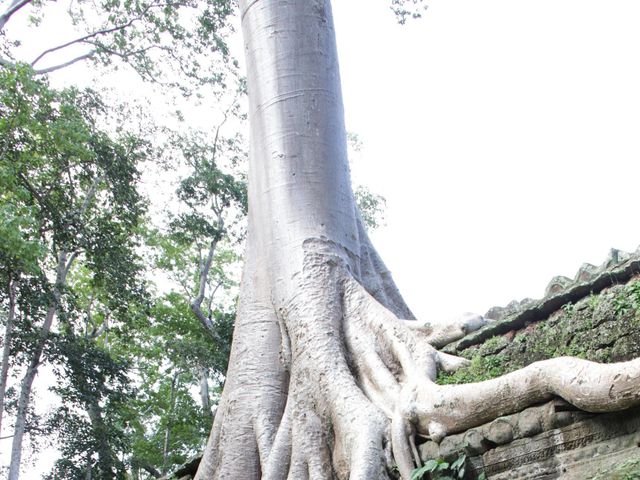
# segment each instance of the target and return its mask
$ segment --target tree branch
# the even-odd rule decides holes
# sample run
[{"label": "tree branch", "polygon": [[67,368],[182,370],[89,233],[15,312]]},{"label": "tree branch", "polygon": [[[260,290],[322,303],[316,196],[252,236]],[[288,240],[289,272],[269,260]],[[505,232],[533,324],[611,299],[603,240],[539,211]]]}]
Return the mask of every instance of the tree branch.
[{"label": "tree branch", "polygon": [[215,251],[218,241],[215,237],[211,242],[207,258],[200,271],[198,289],[198,293],[195,299],[190,304],[190,308],[215,342],[221,343],[221,339],[215,329],[215,327],[211,319],[204,314],[201,308],[202,303],[205,297],[205,293],[209,272],[212,264]]},{"label": "tree branch", "polygon": [[39,205],[43,209],[47,210],[52,216],[55,209],[52,209],[48,202],[40,193],[29,181],[23,172],[17,172],[16,176],[19,178],[22,183],[27,189],[34,199]]},{"label": "tree branch", "polygon": [[128,57],[140,54],[154,49],[167,50],[166,48],[160,45],[154,44],[135,50],[124,51],[120,52],[112,49],[98,42],[92,41],[88,41],[84,42],[95,47],[96,50],[100,50],[105,52],[111,55],[117,56],[121,58],[126,60]]},{"label": "tree branch", "polygon": [[49,73],[66,67],[76,63],[87,59],[95,55],[96,51],[92,49],[92,51],[63,63],[51,67],[43,68],[45,69],[34,70],[35,75],[41,75]]},{"label": "tree branch", "polygon": [[151,465],[146,463],[140,467],[148,473],[154,478],[160,478],[161,474],[160,472]]},{"label": "tree branch", "polygon": [[90,339],[95,339],[101,336],[108,329],[109,315],[110,314],[106,314],[103,323],[97,329],[93,328],[91,333],[89,336]]},{"label": "tree branch", "polygon": [[78,251],[73,251],[75,252],[72,252],[67,261],[64,267],[63,274],[63,278],[66,278],[73,263],[77,257],[79,253]]},{"label": "tree branch", "polygon": [[32,2],[32,0],[14,0],[9,7],[0,17],[0,31],[2,31],[10,18],[18,11],[23,7]]},{"label": "tree branch", "polygon": [[91,202],[95,197],[96,192],[99,185],[104,179],[106,175],[99,175],[94,181],[90,187],[82,204],[78,213],[79,215],[83,215],[87,210]]},{"label": "tree branch", "polygon": [[141,19],[144,14],[152,7],[148,6],[139,16],[133,18],[124,24],[115,26],[111,28],[96,31],[65,43],[48,49],[44,51],[29,64],[33,67],[33,66],[44,57],[50,53],[60,50],[75,44],[84,43],[89,43],[87,40],[119,31],[129,27],[135,22]]}]

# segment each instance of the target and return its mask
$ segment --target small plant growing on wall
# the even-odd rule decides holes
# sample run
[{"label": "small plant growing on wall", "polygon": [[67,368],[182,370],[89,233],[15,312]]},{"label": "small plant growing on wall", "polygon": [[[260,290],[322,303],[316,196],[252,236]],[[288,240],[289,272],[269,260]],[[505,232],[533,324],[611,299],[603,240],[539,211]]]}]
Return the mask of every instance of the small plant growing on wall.
[{"label": "small plant growing on wall", "polygon": [[[449,463],[442,459],[432,460],[427,461],[422,467],[413,470],[411,477],[411,480],[424,480],[428,479],[435,480],[460,480],[464,478],[465,474],[466,454],[461,453],[456,460],[451,463]],[[483,472],[477,480],[484,480],[485,476]]]}]

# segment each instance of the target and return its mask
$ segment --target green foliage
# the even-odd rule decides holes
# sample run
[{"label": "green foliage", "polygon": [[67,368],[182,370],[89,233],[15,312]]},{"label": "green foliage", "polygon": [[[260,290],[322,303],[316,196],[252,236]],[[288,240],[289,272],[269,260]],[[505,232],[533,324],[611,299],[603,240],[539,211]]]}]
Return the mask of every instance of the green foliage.
[{"label": "green foliage", "polygon": [[[124,1],[120,0],[105,0],[97,4],[84,1],[72,2],[62,11],[52,2],[30,2],[24,9],[27,13],[27,27],[31,30],[55,21],[58,30],[63,28],[69,30],[68,40],[60,45],[43,44],[41,53],[33,58],[20,58],[19,41],[11,38],[12,31],[2,33],[4,38],[2,65],[9,65],[28,60],[37,73],[45,73],[59,69],[77,61],[90,61],[99,66],[117,69],[124,65],[129,66],[144,80],[166,87],[178,87],[186,96],[202,85],[226,87],[225,82],[228,73],[236,71],[237,65],[230,55],[226,40],[233,31],[231,19],[235,9],[235,2],[231,0],[179,0]],[[31,31],[29,35],[36,39],[40,33]],[[25,29],[16,29],[23,35]]]},{"label": "green foliage", "polygon": [[562,306],[562,310],[563,310],[565,314],[570,316],[574,314],[575,310],[575,304],[571,303],[573,302],[568,302]]},{"label": "green foliage", "polygon": [[21,271],[31,274],[39,274],[39,264],[44,254],[44,249],[36,234],[37,222],[34,217],[32,209],[25,205],[21,205],[13,202],[8,197],[12,194],[7,192],[0,195],[0,264],[7,274],[9,269]]},{"label": "green foliage", "polygon": [[[137,396],[129,404],[131,420],[128,435],[132,445],[131,467],[152,466],[159,471],[169,471],[203,448],[211,425],[212,414],[194,399],[193,390],[199,386],[202,372],[206,372],[207,380],[213,382],[215,399],[219,396],[227,366],[228,350],[211,342],[192,312],[185,296],[176,292],[171,292],[159,298],[152,309],[147,325],[137,331],[134,341],[114,342],[112,348],[121,355],[127,355],[134,364]],[[216,310],[214,317],[215,326],[227,347],[230,343],[234,313]],[[163,458],[164,444],[167,431],[169,440],[167,460]]]},{"label": "green foliage", "polygon": [[640,281],[636,281],[625,286],[624,290],[614,298],[614,313],[619,317],[627,314],[632,311],[637,313],[640,309]]},{"label": "green foliage", "polygon": [[[235,169],[245,156],[240,136],[224,137],[220,124],[213,137],[197,131],[170,135],[163,151],[164,157],[172,160],[167,165],[174,169],[179,166],[182,174],[177,183],[178,213],[169,213],[166,228],[147,229],[147,245],[151,248],[153,267],[167,275],[171,282],[170,288],[156,299],[147,324],[138,330],[134,344],[139,346],[132,351],[131,342],[113,347],[133,355],[137,376],[142,380],[137,387],[138,395],[132,406],[136,420],[132,425],[132,470],[153,468],[160,472],[167,472],[204,447],[212,421],[211,403],[217,403],[227,367],[235,311],[236,267],[239,257],[234,250],[243,233],[246,204],[246,189],[244,178]],[[204,384],[212,389],[213,395],[205,391],[198,403],[192,393]],[[227,117],[241,117],[238,106],[236,102],[225,112]],[[205,319],[203,321],[194,312],[196,298],[198,311]],[[215,332],[215,343],[209,330]]]},{"label": "green foliage", "polygon": [[620,462],[607,469],[600,471],[594,476],[589,478],[592,480],[636,480],[640,479],[640,458],[634,458]]},{"label": "green foliage", "polygon": [[367,228],[371,229],[375,229],[385,224],[384,216],[384,212],[386,205],[386,199],[380,195],[370,192],[366,187],[358,186],[354,191],[354,197],[364,223]]},{"label": "green foliage", "polygon": [[[18,314],[12,348],[14,366],[25,365],[37,351],[37,344],[46,338],[43,361],[53,366],[60,379],[54,391],[64,406],[54,410],[44,427],[59,440],[61,456],[50,478],[122,478],[128,468],[134,477],[142,471],[167,470],[203,446],[213,416],[209,405],[200,405],[192,392],[203,381],[214,388],[209,400],[216,402],[226,370],[235,306],[235,270],[239,257],[234,251],[244,233],[246,186],[236,167],[244,160],[246,149],[240,135],[224,136],[221,127],[229,118],[238,123],[244,119],[237,98],[244,90],[226,44],[235,2],[224,0],[138,3],[107,0],[98,6],[81,1],[70,5],[68,13],[79,34],[77,44],[91,48],[90,59],[103,66],[129,65],[146,81],[192,95],[205,84],[207,95],[222,103],[233,86],[240,89],[215,132],[165,132],[162,148],[131,134],[117,118],[119,108],[106,104],[94,90],[51,89],[41,73],[16,62],[17,44],[4,33],[2,53],[8,56],[0,70],[0,255],[1,307],[7,304],[6,284],[18,280]],[[140,162],[157,153],[180,176],[176,196],[181,205],[161,228],[144,225],[145,203],[138,191]],[[173,281],[169,288],[160,280],[162,293],[152,300],[142,277],[142,251],[155,263],[149,269]],[[33,27],[47,22],[52,4],[36,1],[24,8]],[[192,302],[202,289],[201,310],[220,342],[214,345],[192,311]],[[55,326],[48,338],[42,335],[43,318],[53,305],[57,311]],[[65,284],[52,283],[60,258],[68,259],[69,274]],[[49,60],[47,52],[32,63],[36,69]],[[142,234],[150,241],[142,247]],[[206,262],[211,248],[212,262]]]},{"label": "green foliage", "polygon": [[428,461],[421,467],[414,470],[411,475],[411,480],[421,480],[428,474],[430,479],[437,480],[459,480],[464,478],[465,474],[466,455],[462,452],[451,464],[441,459]]},{"label": "green foliage", "polygon": [[[128,395],[128,363],[111,356],[106,340],[107,335],[125,331],[145,312],[147,296],[141,276],[138,230],[145,210],[145,203],[138,191],[139,165],[149,154],[148,143],[118,128],[106,130],[113,114],[95,91],[73,89],[53,90],[44,79],[36,79],[28,66],[0,69],[0,230],[0,256],[3,260],[0,275],[4,284],[11,280],[17,284],[15,332],[11,344],[13,366],[45,362],[54,368],[58,381],[53,390],[61,404],[39,428],[58,440],[62,457],[56,466],[57,478],[86,478],[87,471],[95,472],[94,478],[124,478],[124,467],[119,459],[129,448],[125,438],[125,427],[118,414]],[[58,324],[51,332],[43,327],[45,317],[52,308],[56,313]],[[3,309],[8,299],[3,288],[0,298]],[[32,425],[37,418],[30,414],[29,421]]]},{"label": "green foliage", "polygon": [[486,341],[480,346],[480,353],[484,355],[489,354],[494,354],[503,349],[508,344],[508,340],[503,336],[497,335],[490,338]]},{"label": "green foliage", "polygon": [[[139,173],[136,166],[148,152],[146,143],[121,131],[115,141],[106,133],[98,128],[96,118],[107,116],[105,106],[95,91],[70,89],[58,91],[50,89],[45,81],[34,79],[29,68],[20,67],[14,70],[4,69],[0,71],[0,148],[3,154],[0,160],[0,185],[3,191],[3,213],[13,213],[13,224],[18,223],[22,243],[28,246],[38,241],[48,243],[39,247],[48,250],[53,246],[71,251],[81,248],[99,275],[115,275],[123,265],[115,266],[104,258],[116,245],[123,254],[134,246],[128,234],[137,224],[145,206],[136,190]],[[18,234],[15,230],[9,244],[16,245]]]},{"label": "green foliage", "polygon": [[125,466],[118,457],[130,450],[130,442],[126,430],[126,420],[123,415],[133,395],[129,385],[128,365],[113,358],[108,351],[99,346],[91,339],[65,334],[54,343],[58,360],[56,367],[59,383],[50,390],[59,396],[61,403],[48,417],[47,421],[49,430],[57,432],[61,457],[55,464],[51,478],[87,478],[87,471],[91,471],[92,478],[107,479],[125,479]]},{"label": "green foliage", "polygon": [[503,358],[498,355],[481,356],[477,354],[472,357],[470,364],[457,370],[452,374],[447,374],[440,372],[437,379],[437,383],[442,384],[456,384],[477,382],[491,379],[503,375],[506,371]]},{"label": "green foliage", "polygon": [[600,304],[600,295],[593,294],[593,292],[592,292],[589,297],[588,302],[588,307],[593,313],[596,309]]},{"label": "green foliage", "polygon": [[[35,80],[29,68],[20,68],[0,70],[0,152],[0,183],[3,193],[0,199],[0,255],[13,270],[24,275],[38,276],[46,284],[44,276],[51,271],[61,252],[76,256],[88,271],[88,281],[92,287],[103,289],[104,298],[114,310],[125,312],[131,300],[139,298],[143,290],[138,274],[140,265],[136,250],[138,246],[137,229],[145,209],[144,202],[137,190],[139,178],[138,164],[149,154],[147,143],[125,132],[116,132],[115,138],[98,127],[98,118],[103,122],[109,115],[100,97],[92,90],[80,91],[76,89],[52,90],[44,80]],[[51,284],[42,287],[50,290]]]}]

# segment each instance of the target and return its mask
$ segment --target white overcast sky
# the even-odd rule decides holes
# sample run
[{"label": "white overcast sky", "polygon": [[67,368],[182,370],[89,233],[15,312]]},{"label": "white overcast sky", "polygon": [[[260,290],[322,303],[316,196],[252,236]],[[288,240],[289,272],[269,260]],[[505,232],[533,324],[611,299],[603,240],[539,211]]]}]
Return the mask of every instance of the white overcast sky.
[{"label": "white overcast sky", "polygon": [[489,307],[528,297],[539,298],[554,275],[573,276],[583,262],[602,264],[610,247],[634,251],[640,243],[640,78],[640,1],[613,0],[608,2],[561,0],[431,0],[423,19],[397,26],[386,1],[340,0],[334,2],[347,128],[359,135],[365,146],[353,170],[360,181],[388,199],[387,227],[373,234],[373,240],[415,314],[423,320],[443,321],[465,311],[485,312]]}]

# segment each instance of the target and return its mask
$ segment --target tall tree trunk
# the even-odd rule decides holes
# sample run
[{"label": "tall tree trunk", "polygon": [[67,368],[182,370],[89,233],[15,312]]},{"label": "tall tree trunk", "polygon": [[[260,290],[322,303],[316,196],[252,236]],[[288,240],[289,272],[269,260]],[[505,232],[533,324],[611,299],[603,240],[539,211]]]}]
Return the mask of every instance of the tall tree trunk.
[{"label": "tall tree trunk", "polygon": [[66,276],[75,256],[68,259],[66,251],[59,252],[56,270],[56,279],[51,302],[45,316],[44,322],[39,333],[39,338],[28,365],[24,376],[21,382],[20,392],[13,437],[8,480],[19,480],[22,452],[22,445],[26,427],[26,421],[33,383],[39,367],[41,358],[51,329],[61,296],[61,289],[66,281]]},{"label": "tall tree trunk", "polygon": [[86,465],[86,469],[85,480],[92,480],[92,464],[91,460],[90,455],[87,456]]},{"label": "tall tree trunk", "polygon": [[212,410],[210,398],[209,384],[209,380],[208,376],[209,372],[206,367],[201,367],[199,370],[200,396],[201,403],[203,410],[207,416],[212,417]]},{"label": "tall tree trunk", "polygon": [[[240,2],[248,70],[251,131],[249,186],[249,223],[239,309],[235,327],[227,380],[197,480],[286,479],[296,480],[337,479],[368,480],[390,478],[392,464],[396,461],[403,478],[408,479],[414,466],[410,445],[415,431],[435,439],[554,394],[594,410],[618,409],[640,401],[640,361],[597,367],[572,359],[567,370],[550,375],[563,362],[540,364],[495,381],[468,386],[441,388],[434,383],[438,368],[453,370],[465,361],[436,351],[430,343],[441,342],[443,335],[408,321],[413,317],[364,231],[351,191],[336,48],[329,0],[244,0]],[[593,371],[604,380],[597,388],[577,387],[584,380],[594,382]],[[509,388],[515,399],[501,404],[501,395]],[[471,326],[467,324],[456,330],[461,334]],[[455,407],[465,400],[465,409]]]},{"label": "tall tree trunk", "polygon": [[17,281],[10,279],[8,286],[8,292],[9,302],[3,344],[2,361],[0,373],[0,437],[2,432],[2,422],[4,414],[4,403],[6,392],[9,368],[9,364],[12,342],[13,331],[15,318]]},{"label": "tall tree trunk", "polygon": [[171,430],[173,426],[173,420],[176,398],[176,391],[178,387],[179,372],[175,372],[172,379],[170,390],[170,397],[169,410],[167,413],[167,421],[165,429],[162,457],[163,458],[161,475],[166,475],[168,468],[168,461],[170,444],[171,434]]},{"label": "tall tree trunk", "polygon": [[111,447],[109,436],[108,428],[105,423],[101,408],[98,400],[94,395],[86,399],[87,411],[91,424],[92,430],[92,436],[97,442],[97,446],[99,478],[102,480],[110,480],[116,477],[116,465],[118,461]]}]

